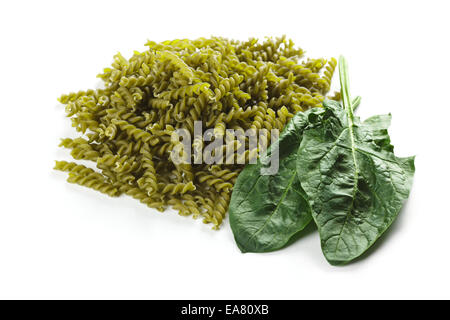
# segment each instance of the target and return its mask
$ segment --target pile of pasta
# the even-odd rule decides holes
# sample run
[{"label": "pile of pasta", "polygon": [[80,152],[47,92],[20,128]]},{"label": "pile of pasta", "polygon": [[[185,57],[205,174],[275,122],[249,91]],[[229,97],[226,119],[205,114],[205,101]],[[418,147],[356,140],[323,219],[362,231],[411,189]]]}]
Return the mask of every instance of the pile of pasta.
[{"label": "pile of pasta", "polygon": [[55,169],[69,173],[67,181],[94,189],[110,196],[129,195],[150,207],[163,211],[170,206],[183,215],[203,218],[204,223],[211,223],[217,229],[225,217],[234,183],[244,164],[204,164],[174,163],[170,155],[176,143],[170,138],[175,129],[183,128],[194,134],[194,121],[201,121],[204,129],[212,128],[215,134],[224,134],[226,129],[243,130],[282,129],[294,114],[313,107],[320,107],[328,91],[336,65],[336,59],[305,59],[303,50],[295,47],[293,42],[283,36],[275,39],[239,41],[216,37],[191,40],[184,39],[157,43],[149,40],[147,51],[134,53],[128,61],[119,53],[114,56],[114,62],[98,76],[104,83],[104,88],[62,95],[59,100],[65,107],[75,129],[80,133],[80,137],[62,139],[60,146],[71,149],[71,156],[77,160],[89,160],[95,163],[97,170],[76,162],[56,161]]}]

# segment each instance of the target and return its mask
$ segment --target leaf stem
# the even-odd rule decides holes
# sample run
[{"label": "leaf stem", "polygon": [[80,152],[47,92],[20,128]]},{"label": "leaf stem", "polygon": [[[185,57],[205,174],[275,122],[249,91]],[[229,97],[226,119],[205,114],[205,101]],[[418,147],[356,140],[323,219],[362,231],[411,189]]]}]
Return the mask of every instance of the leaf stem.
[{"label": "leaf stem", "polygon": [[339,70],[341,89],[341,94],[343,102],[344,108],[347,112],[350,121],[353,125],[353,113],[352,104],[350,98],[349,87],[349,83],[348,68],[347,63],[344,57],[340,55],[339,62]]},{"label": "leaf stem", "polygon": [[353,112],[357,109],[361,101],[361,97],[359,96],[355,97],[357,98],[353,98],[352,103],[352,108]]}]

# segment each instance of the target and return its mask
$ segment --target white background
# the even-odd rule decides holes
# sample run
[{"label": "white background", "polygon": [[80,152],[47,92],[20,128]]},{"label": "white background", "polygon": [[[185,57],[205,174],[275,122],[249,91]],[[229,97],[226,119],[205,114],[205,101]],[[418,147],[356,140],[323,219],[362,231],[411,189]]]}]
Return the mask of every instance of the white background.
[{"label": "white background", "polygon": [[[401,298],[449,298],[450,277],[449,142],[450,91],[449,1],[179,1],[2,1],[0,5],[0,153],[0,298],[165,298],[200,299]],[[358,114],[363,117],[390,112],[394,115],[390,133],[398,156],[416,155],[416,174],[410,198],[391,230],[366,258],[345,267],[331,267],[322,256],[317,232],[312,231],[288,248],[270,254],[241,254],[235,245],[227,219],[218,232],[196,220],[179,216],[173,212],[159,213],[128,197],[110,198],[94,191],[66,183],[64,174],[52,171],[53,159],[69,159],[69,153],[57,147],[60,138],[75,134],[56,99],[60,94],[94,87],[99,84],[96,74],[111,63],[113,54],[120,50],[127,57],[135,50],[144,50],[147,39],[158,41],[214,35],[245,40],[249,37],[279,36],[283,34],[291,38],[312,57],[345,55],[349,63],[352,93],[363,98]]]}]

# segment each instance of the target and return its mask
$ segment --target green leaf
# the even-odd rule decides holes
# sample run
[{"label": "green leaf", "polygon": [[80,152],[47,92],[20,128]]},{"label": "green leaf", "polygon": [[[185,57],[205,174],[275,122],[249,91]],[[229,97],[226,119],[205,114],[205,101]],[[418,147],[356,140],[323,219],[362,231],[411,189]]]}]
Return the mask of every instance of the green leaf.
[{"label": "green leaf", "polygon": [[327,260],[332,264],[345,264],[361,255],[386,231],[397,216],[409,194],[414,174],[414,157],[400,158],[394,155],[387,129],[390,122],[390,115],[372,117],[363,122],[353,115],[348,90],[348,78],[345,61],[341,60],[341,83],[344,108],[335,102],[329,101],[324,102],[325,114],[315,128],[305,131],[298,151],[297,170],[301,184],[308,197],[312,210],[312,215],[320,234],[322,250]]},{"label": "green leaf", "polygon": [[[324,109],[313,109],[304,113],[297,113],[287,125],[281,134],[279,139],[271,145],[266,154],[255,164],[248,164],[240,174],[234,187],[229,208],[230,224],[237,244],[242,252],[267,252],[282,248],[292,236],[302,230],[311,220],[310,208],[304,192],[297,177],[296,164],[297,151],[301,140],[303,131],[323,113]],[[262,170],[267,169],[268,164],[265,164],[272,154],[276,158],[277,151],[279,155],[279,169],[277,174],[265,176]]]}]

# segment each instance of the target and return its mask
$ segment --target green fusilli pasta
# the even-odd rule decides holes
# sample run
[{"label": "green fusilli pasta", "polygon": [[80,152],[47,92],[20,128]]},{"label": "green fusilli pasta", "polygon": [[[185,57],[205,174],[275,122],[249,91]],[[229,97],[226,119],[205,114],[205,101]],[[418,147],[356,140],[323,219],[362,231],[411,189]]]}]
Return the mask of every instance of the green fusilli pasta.
[{"label": "green fusilli pasta", "polygon": [[[225,217],[234,183],[243,166],[257,155],[258,149],[247,150],[238,156],[236,149],[249,146],[248,137],[241,142],[229,140],[227,130],[231,129],[243,132],[252,128],[257,133],[268,130],[267,140],[270,145],[270,129],[282,130],[295,113],[320,106],[329,90],[336,63],[335,59],[303,59],[304,51],[295,47],[293,42],[284,36],[275,39],[239,41],[217,37],[166,41],[159,43],[147,41],[148,51],[135,52],[128,60],[119,53],[115,55],[111,66],[97,76],[104,82],[104,89],[92,89],[63,95],[59,98],[73,126],[82,136],[74,139],[66,138],[61,141],[60,146],[70,149],[73,159],[91,161],[97,166],[97,171],[72,162],[56,161],[55,170],[67,172],[69,182],[88,187],[111,196],[128,195],[148,206],[162,211],[171,206],[182,215],[202,216],[204,223],[212,223],[217,229]],[[201,152],[205,144],[199,136],[194,136],[194,121],[201,121],[204,130],[212,129],[215,137],[230,141],[231,153],[225,147],[213,151],[223,161],[212,164],[204,163]],[[181,153],[186,163],[175,163],[170,155],[179,143],[171,138],[176,129],[187,129],[192,137],[192,153]]]}]

